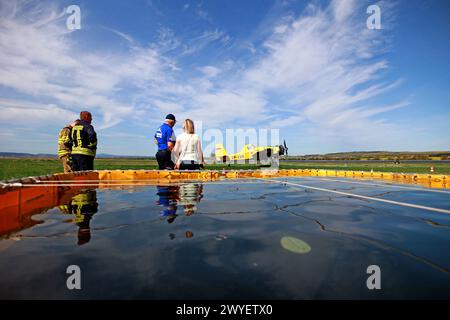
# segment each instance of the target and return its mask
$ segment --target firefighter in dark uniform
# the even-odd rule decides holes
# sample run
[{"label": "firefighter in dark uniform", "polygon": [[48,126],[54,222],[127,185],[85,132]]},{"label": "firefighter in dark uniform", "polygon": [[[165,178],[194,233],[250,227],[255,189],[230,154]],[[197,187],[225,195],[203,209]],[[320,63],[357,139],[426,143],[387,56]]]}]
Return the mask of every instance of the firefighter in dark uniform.
[{"label": "firefighter in dark uniform", "polygon": [[58,158],[62,161],[64,173],[71,173],[72,171],[71,160],[72,144],[71,131],[74,126],[79,124],[81,120],[76,120],[74,123],[68,124],[60,131],[58,139]]},{"label": "firefighter in dark uniform", "polygon": [[73,145],[72,148],[72,159],[73,163],[72,165],[73,171],[77,171],[94,170],[94,159],[96,154],[97,146],[97,139],[95,130],[91,124],[92,120],[92,116],[90,112],[86,111],[82,111],[80,114],[80,123],[72,128],[71,136]]}]

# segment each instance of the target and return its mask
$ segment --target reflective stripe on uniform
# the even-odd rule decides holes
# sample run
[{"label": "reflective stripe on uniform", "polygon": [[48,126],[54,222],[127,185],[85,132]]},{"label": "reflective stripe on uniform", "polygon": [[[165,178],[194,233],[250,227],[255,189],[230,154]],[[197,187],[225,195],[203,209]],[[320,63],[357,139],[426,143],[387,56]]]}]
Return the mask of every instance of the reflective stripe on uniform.
[{"label": "reflective stripe on uniform", "polygon": [[71,154],[71,151],[69,150],[60,150],[62,149],[58,150],[58,158],[63,158],[61,157],[67,156]]},{"label": "reflective stripe on uniform", "polygon": [[60,158],[67,155],[70,155],[72,147],[71,132],[71,127],[65,127],[60,131],[58,139],[58,157]]},{"label": "reflective stripe on uniform", "polygon": [[87,148],[79,147],[73,147],[72,152],[72,154],[77,154],[82,155],[93,156],[93,158],[96,154],[95,150],[92,150]]},{"label": "reflective stripe on uniform", "polygon": [[82,133],[84,129],[84,125],[77,125],[72,128],[72,135],[71,133],[73,143],[72,152],[72,154],[77,154],[91,156],[95,156],[96,152],[95,148],[97,144],[96,142],[94,143],[89,142],[89,138],[88,137],[84,137],[84,142],[83,140]]}]

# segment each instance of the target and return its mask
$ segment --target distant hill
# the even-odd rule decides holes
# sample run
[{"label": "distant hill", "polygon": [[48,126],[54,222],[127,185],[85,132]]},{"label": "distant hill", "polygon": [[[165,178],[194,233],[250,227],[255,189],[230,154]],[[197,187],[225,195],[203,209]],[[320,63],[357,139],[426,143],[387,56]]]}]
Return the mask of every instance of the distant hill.
[{"label": "distant hill", "polygon": [[[418,152],[401,152],[379,151],[356,151],[354,152],[346,152],[322,154],[318,154],[294,156],[288,156],[288,160],[450,160],[450,151],[440,151]],[[0,158],[57,158],[56,154],[38,154],[24,153],[4,152],[0,152]],[[154,158],[154,156],[134,156],[122,155],[102,154],[98,154],[96,158],[120,158],[145,159]]]},{"label": "distant hill", "polygon": [[289,156],[288,159],[297,160],[450,160],[450,151],[439,151],[417,152],[401,152],[379,151],[357,151],[353,152],[346,152],[322,154],[318,154],[295,156]]},{"label": "distant hill", "polygon": [[54,154],[38,154],[24,153],[4,152],[0,152],[0,158],[54,158],[58,157]]},{"label": "distant hill", "polygon": [[98,153],[97,158],[128,158],[139,159],[143,159],[154,158],[154,156],[137,156],[121,155],[103,154],[99,154]]},{"label": "distant hill", "polygon": [[[4,152],[0,152],[0,158],[57,158],[57,154],[38,154],[24,153]],[[147,158],[153,158],[155,157],[147,156],[133,156],[121,155],[103,154],[99,154],[98,153],[97,158],[134,158],[138,159],[143,158],[149,159]]]}]

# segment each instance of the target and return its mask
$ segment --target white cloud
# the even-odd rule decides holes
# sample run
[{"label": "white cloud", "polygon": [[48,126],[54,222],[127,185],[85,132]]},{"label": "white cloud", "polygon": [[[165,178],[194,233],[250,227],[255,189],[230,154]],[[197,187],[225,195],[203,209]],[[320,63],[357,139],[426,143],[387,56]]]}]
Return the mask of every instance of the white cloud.
[{"label": "white cloud", "polygon": [[183,112],[183,108],[181,105],[177,103],[164,101],[159,101],[157,100],[153,102],[156,107],[164,114],[171,113],[178,113]]},{"label": "white cloud", "polygon": [[38,127],[44,127],[48,125],[48,123],[60,123],[63,125],[71,122],[79,116],[71,111],[52,104],[40,104],[27,101],[4,99],[0,98],[0,123],[26,124],[30,123]]},{"label": "white cloud", "polygon": [[192,104],[193,107],[190,111],[194,119],[200,119],[212,126],[219,126],[223,124],[234,122],[235,125],[250,124],[255,124],[269,119],[265,113],[267,101],[262,96],[258,96],[257,93],[250,91],[237,91],[233,92],[228,90],[215,93],[209,93],[201,94],[195,97]]},{"label": "white cloud", "polygon": [[217,41],[221,41],[226,43],[230,39],[225,32],[221,31],[217,29],[212,30],[204,31],[201,35],[190,40],[187,43],[183,45],[184,48],[181,55],[188,55],[196,53],[203,49],[212,43]]},{"label": "white cloud", "polygon": [[205,67],[200,67],[199,69],[205,76],[209,78],[213,78],[217,76],[220,72],[220,69],[216,67],[212,66],[203,66]]},{"label": "white cloud", "polygon": [[205,8],[204,10],[202,3],[198,3],[195,12],[197,15],[199,17],[204,20],[209,22],[212,23],[212,20],[209,14]]},{"label": "white cloud", "polygon": [[296,116],[290,116],[286,118],[282,119],[275,120],[271,121],[271,126],[274,128],[278,128],[289,127],[293,125],[294,124],[296,125],[300,123],[305,119],[304,117],[299,115],[294,115]]},{"label": "white cloud", "polygon": [[135,40],[131,36],[127,34],[114,29],[108,27],[102,26],[104,29],[112,32],[121,38],[125,40],[131,44],[134,44],[135,42]]},{"label": "white cloud", "polygon": [[160,52],[167,53],[180,47],[181,43],[177,38],[175,35],[174,31],[169,28],[165,27],[162,27],[158,29],[158,42],[153,46],[154,48],[159,50]]},{"label": "white cloud", "polygon": [[331,4],[331,7],[333,11],[334,15],[335,18],[337,22],[341,23],[350,17],[355,11],[355,0],[333,0]]},{"label": "white cloud", "polygon": [[284,24],[280,25],[277,25],[274,30],[275,35],[276,34],[280,34],[284,33],[288,30],[288,26]]}]

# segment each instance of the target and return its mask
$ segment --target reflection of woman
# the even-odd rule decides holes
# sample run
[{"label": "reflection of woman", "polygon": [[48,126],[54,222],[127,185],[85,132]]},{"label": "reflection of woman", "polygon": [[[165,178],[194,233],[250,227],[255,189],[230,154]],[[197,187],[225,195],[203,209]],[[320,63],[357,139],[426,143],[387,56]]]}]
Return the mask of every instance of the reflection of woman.
[{"label": "reflection of woman", "polygon": [[185,215],[189,216],[193,214],[197,209],[196,205],[203,197],[203,185],[190,183],[188,184],[184,184],[180,186],[180,191],[179,193],[180,197],[179,204],[183,206],[184,211]]},{"label": "reflection of woman", "polygon": [[203,154],[200,140],[199,136],[195,133],[194,124],[192,120],[186,119],[183,124],[184,133],[183,133],[177,137],[176,144],[174,150],[174,154],[176,158],[176,163],[175,168],[181,170],[199,170],[204,164]]}]

